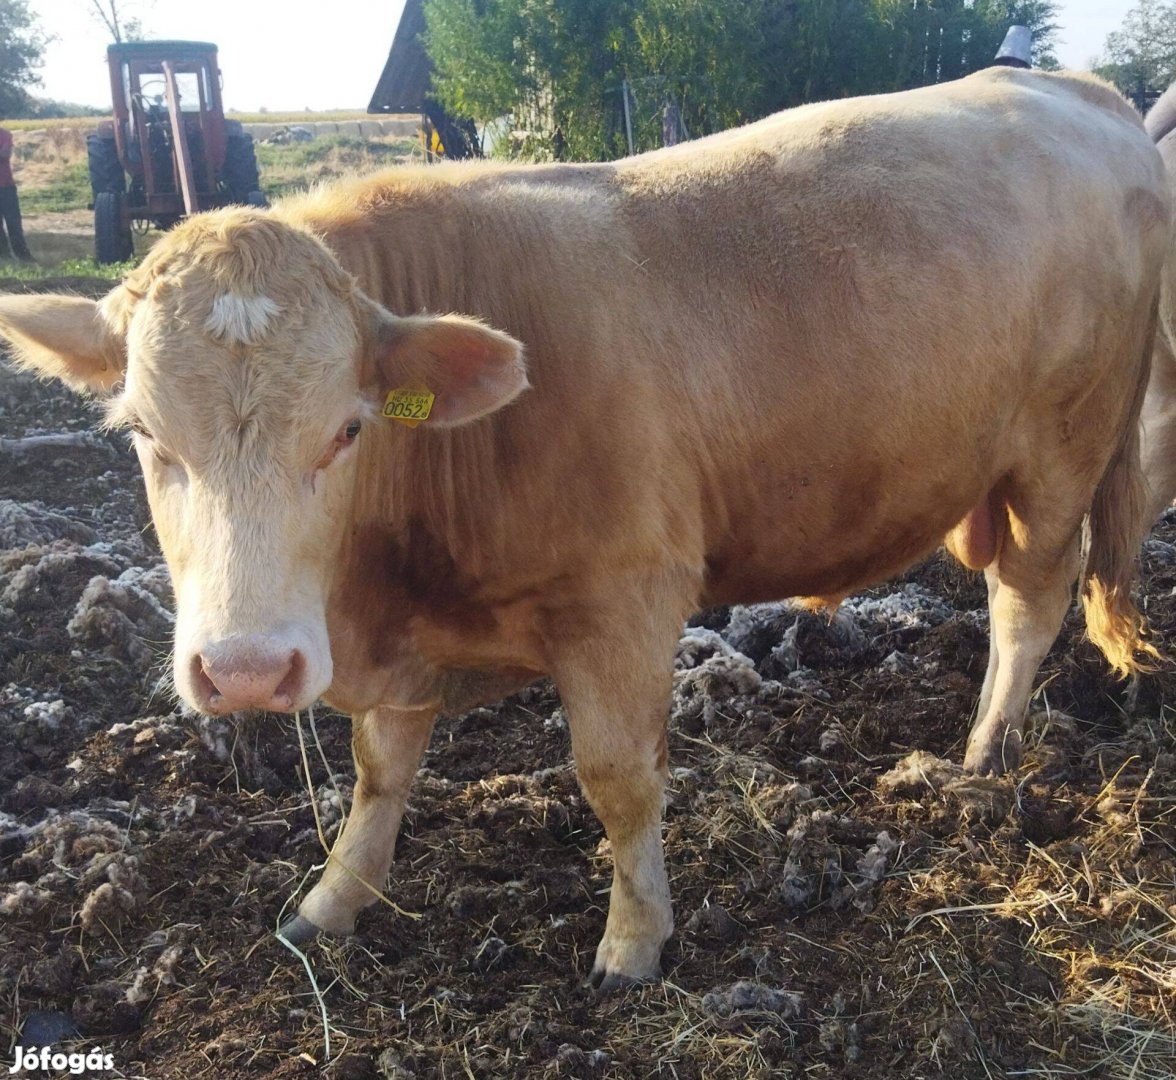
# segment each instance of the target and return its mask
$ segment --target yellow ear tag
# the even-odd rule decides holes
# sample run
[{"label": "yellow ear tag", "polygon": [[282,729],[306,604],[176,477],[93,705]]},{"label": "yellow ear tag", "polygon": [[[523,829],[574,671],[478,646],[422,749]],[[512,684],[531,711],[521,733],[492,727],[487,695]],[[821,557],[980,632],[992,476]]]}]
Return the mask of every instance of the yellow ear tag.
[{"label": "yellow ear tag", "polygon": [[425,389],[397,388],[389,391],[382,412],[383,416],[400,421],[410,427],[414,427],[429,417],[435,400],[435,394]]}]

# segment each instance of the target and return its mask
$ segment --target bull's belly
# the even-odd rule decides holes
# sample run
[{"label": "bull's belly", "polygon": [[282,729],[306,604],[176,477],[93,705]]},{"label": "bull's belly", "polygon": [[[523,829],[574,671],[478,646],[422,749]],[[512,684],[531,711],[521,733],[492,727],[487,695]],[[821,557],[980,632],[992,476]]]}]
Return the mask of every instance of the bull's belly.
[{"label": "bull's belly", "polygon": [[937,509],[898,518],[871,520],[862,513],[856,525],[822,528],[798,528],[795,520],[772,520],[761,514],[736,526],[722,545],[706,558],[703,592],[703,606],[740,603],[756,603],[795,597],[825,598],[834,603],[853,593],[896,576],[935,551],[947,534],[977,506],[986,505],[987,490],[966,491],[961,499],[941,502]]}]

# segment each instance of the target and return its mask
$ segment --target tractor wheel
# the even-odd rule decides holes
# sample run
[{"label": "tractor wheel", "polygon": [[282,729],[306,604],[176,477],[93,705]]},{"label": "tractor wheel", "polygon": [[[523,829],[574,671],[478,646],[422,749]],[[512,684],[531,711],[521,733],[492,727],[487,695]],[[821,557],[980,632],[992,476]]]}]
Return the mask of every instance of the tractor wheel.
[{"label": "tractor wheel", "polygon": [[103,191],[96,194],[94,206],[95,218],[95,257],[99,264],[117,263],[129,259],[133,253],[133,241],[130,229],[122,220],[122,195],[117,192]]},{"label": "tractor wheel", "polygon": [[119,160],[115,141],[113,137],[106,138],[96,134],[90,134],[87,139],[87,149],[90,181],[94,198],[103,192],[124,192],[126,184],[124,170]]},{"label": "tractor wheel", "polygon": [[228,135],[226,157],[221,173],[222,186],[234,203],[258,205],[250,199],[251,194],[260,192],[260,181],[252,137],[246,133]]}]

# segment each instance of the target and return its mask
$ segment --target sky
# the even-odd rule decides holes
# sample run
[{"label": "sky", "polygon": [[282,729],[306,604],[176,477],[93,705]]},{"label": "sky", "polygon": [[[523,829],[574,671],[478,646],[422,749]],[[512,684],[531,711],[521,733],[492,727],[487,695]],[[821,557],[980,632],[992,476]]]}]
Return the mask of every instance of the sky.
[{"label": "sky", "polygon": [[[218,45],[225,106],[237,111],[290,110],[365,109],[386,61],[404,0],[328,0],[323,4],[304,0],[119,0],[119,8],[142,18],[146,37],[210,41]],[[110,108],[110,93],[104,53],[111,35],[92,13],[94,0],[29,0],[43,30],[54,37],[45,50],[40,86],[32,89],[37,96]]]},{"label": "sky", "polygon": [[[324,4],[283,0],[119,0],[119,9],[142,18],[147,37],[205,40],[217,43],[224,82],[224,103],[233,110],[365,109],[385,63],[404,0],[329,0]],[[92,13],[94,0],[31,0],[30,7],[52,39],[45,52],[41,86],[33,89],[40,96],[82,104],[109,107],[109,91],[105,68],[105,48],[111,36]],[[1101,50],[1107,34],[1116,29],[1135,0],[1060,0],[1058,57],[1065,66],[1088,67]]]}]

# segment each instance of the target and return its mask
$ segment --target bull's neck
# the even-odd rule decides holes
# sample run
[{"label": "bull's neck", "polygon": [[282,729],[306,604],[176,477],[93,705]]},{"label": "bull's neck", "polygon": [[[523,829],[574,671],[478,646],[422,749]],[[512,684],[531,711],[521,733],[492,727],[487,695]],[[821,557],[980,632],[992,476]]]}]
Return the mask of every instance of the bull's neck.
[{"label": "bull's neck", "polygon": [[[571,222],[573,215],[599,216],[576,192],[561,202],[546,188],[541,198],[520,181],[506,196],[446,177],[467,175],[439,170],[436,175],[411,171],[376,177],[356,191],[355,210],[340,212],[339,203],[305,206],[303,222],[330,247],[367,293],[397,315],[452,313],[477,317],[523,341],[532,390],[494,414],[455,429],[408,428],[385,420],[360,459],[353,519],[358,527],[374,524],[404,535],[422,529],[452,556],[456,569],[478,576],[513,552],[540,552],[551,546],[536,535],[535,522],[591,506],[596,493],[588,476],[569,474],[565,463],[580,459],[594,415],[607,415],[607,403],[593,404],[616,380],[623,344],[612,338],[631,289],[619,268],[602,280],[590,267],[631,265],[617,255],[612,232]],[[584,407],[573,412],[561,406],[572,399]],[[486,178],[502,177],[489,165]]]},{"label": "bull's neck", "polygon": [[480,576],[505,553],[513,526],[506,491],[511,482],[504,472],[502,441],[507,423],[504,417],[495,415],[453,430],[406,429],[394,420],[378,419],[359,462],[352,516],[355,528],[376,526],[396,537],[424,539],[444,550],[455,566],[473,576]]}]

